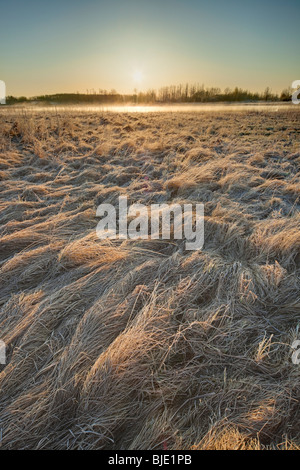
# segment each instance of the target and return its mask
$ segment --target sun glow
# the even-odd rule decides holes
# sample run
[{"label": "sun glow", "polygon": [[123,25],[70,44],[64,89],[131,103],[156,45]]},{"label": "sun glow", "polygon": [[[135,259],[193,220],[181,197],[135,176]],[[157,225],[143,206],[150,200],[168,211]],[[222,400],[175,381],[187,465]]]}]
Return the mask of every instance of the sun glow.
[{"label": "sun glow", "polygon": [[139,70],[135,70],[133,73],[133,80],[137,83],[141,83],[143,79],[143,73]]}]

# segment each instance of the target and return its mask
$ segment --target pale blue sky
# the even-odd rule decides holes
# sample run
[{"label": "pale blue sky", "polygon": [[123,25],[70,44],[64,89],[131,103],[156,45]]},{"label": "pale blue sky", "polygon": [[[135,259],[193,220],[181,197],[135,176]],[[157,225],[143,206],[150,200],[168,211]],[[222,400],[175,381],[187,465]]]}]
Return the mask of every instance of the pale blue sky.
[{"label": "pale blue sky", "polygon": [[60,92],[84,92],[88,89],[116,89],[121,92],[132,92],[133,88],[145,89],[183,82],[197,83],[224,88],[237,86],[260,91],[269,86],[275,91],[280,91],[300,77],[299,45],[300,41],[300,0],[135,0],[51,0],[15,0],[11,2],[0,1],[1,10],[0,45],[0,78],[6,82],[7,93],[18,96]]}]

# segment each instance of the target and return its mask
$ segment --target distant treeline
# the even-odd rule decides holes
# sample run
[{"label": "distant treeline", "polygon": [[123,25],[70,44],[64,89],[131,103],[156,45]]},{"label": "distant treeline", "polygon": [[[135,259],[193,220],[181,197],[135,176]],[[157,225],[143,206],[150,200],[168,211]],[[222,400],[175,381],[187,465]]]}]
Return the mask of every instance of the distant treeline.
[{"label": "distant treeline", "polygon": [[109,91],[103,90],[99,90],[98,94],[95,90],[88,91],[84,94],[78,93],[67,93],[36,96],[31,98],[21,97],[17,98],[12,96],[7,96],[7,104],[12,104],[28,102],[40,102],[64,104],[83,104],[87,103],[92,104],[126,104],[130,103],[141,104],[164,103],[195,103],[218,102],[280,101],[290,101],[292,93],[291,88],[283,90],[280,95],[272,93],[269,87],[262,93],[255,93],[237,87],[233,89],[226,88],[223,92],[218,88],[207,88],[202,85],[193,85],[187,84],[185,85],[169,86],[163,87],[158,90],[149,90],[146,92],[138,92],[136,91],[132,94],[120,94],[114,90]]}]

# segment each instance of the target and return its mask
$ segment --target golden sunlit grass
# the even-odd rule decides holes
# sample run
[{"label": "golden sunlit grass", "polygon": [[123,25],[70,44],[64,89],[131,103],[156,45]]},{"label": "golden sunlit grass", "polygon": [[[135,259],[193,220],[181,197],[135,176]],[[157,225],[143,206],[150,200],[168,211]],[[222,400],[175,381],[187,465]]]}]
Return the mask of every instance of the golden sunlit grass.
[{"label": "golden sunlit grass", "polygon": [[[263,111],[198,113],[72,113],[67,111],[0,114],[0,293],[0,339],[7,343],[7,364],[0,367],[0,426],[1,446],[8,449],[300,449],[299,390],[300,367],[291,363],[292,343],[298,336],[300,305],[299,137],[300,133],[299,112],[295,109],[276,113]],[[96,208],[101,202],[117,205],[119,195],[128,195],[128,203],[205,203],[205,243],[202,251],[186,252],[184,240],[100,241],[96,236]]]}]

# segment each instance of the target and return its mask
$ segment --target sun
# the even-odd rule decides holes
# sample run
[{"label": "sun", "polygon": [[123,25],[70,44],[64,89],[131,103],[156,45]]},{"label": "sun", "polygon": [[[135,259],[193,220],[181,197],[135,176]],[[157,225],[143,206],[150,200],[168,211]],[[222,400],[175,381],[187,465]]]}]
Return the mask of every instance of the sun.
[{"label": "sun", "polygon": [[143,73],[139,70],[135,70],[133,74],[133,80],[137,83],[141,83],[141,82],[143,79]]}]

